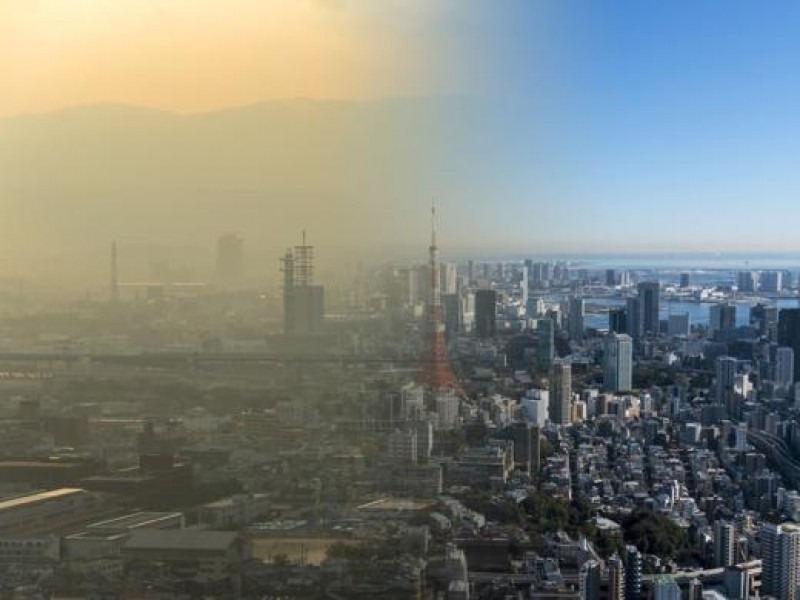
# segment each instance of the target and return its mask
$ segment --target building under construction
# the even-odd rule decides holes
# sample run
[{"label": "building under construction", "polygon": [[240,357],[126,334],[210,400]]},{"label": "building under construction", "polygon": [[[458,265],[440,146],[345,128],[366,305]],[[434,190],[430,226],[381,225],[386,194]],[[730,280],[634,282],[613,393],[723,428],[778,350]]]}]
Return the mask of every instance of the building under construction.
[{"label": "building under construction", "polygon": [[322,327],[324,312],[324,287],[313,284],[313,246],[307,245],[304,231],[302,245],[287,249],[281,261],[283,280],[284,333],[288,335],[297,335],[319,333]]}]

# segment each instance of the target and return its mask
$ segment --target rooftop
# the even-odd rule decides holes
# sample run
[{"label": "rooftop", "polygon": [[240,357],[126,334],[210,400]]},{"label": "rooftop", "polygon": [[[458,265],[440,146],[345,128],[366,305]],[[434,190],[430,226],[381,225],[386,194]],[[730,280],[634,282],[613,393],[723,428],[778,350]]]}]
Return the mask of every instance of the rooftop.
[{"label": "rooftop", "polygon": [[65,498],[65,497],[86,494],[86,490],[79,488],[60,488],[58,489],[50,490],[13,498],[4,501],[0,501],[0,512],[17,508],[28,505],[37,504],[51,500]]},{"label": "rooftop", "polygon": [[213,531],[189,529],[175,530],[164,530],[143,529],[133,531],[129,539],[123,547],[127,550],[178,550],[211,551],[225,551],[239,538],[237,532],[229,531]]},{"label": "rooftop", "polygon": [[125,529],[144,528],[150,525],[155,525],[167,520],[172,520],[184,516],[179,512],[136,512],[100,522],[93,523],[88,526],[89,529]]}]

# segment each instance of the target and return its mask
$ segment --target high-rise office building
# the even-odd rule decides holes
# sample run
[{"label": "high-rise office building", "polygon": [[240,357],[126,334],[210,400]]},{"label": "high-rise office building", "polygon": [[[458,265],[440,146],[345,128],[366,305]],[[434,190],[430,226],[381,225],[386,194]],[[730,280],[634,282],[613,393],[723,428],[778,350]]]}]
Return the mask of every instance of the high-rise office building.
[{"label": "high-rise office building", "polygon": [[531,473],[533,449],[532,446],[533,441],[532,428],[531,424],[524,421],[513,423],[510,427],[509,435],[513,442],[515,468],[519,469],[527,473]]},{"label": "high-rise office building", "polygon": [[552,364],[555,354],[555,344],[554,340],[555,328],[555,324],[553,320],[549,318],[544,318],[537,321],[537,360],[538,368],[542,370],[549,370]]},{"label": "high-rise office building", "polygon": [[794,383],[794,351],[789,347],[779,346],[776,351],[775,376],[775,383],[777,387],[783,390],[790,390]]},{"label": "high-rise office building", "polygon": [[241,280],[244,274],[244,239],[237,234],[233,233],[228,233],[219,237],[217,241],[216,271],[218,280],[223,283],[235,283]]},{"label": "high-rise office building", "polygon": [[715,370],[716,378],[715,387],[717,400],[721,402],[725,399],[727,394],[733,391],[735,383],[738,364],[737,358],[727,356],[718,356],[715,362]]},{"label": "high-rise office building", "polygon": [[691,278],[690,273],[686,272],[680,274],[680,282],[679,284],[681,288],[689,288],[691,285]]},{"label": "high-rise office building", "polygon": [[527,263],[522,266],[520,285],[520,295],[521,305],[527,314],[527,310],[529,298],[530,285],[529,278],[529,269]]},{"label": "high-rise office building", "polygon": [[800,308],[781,309],[778,319],[777,336],[778,345],[791,348],[794,354],[794,381],[797,382],[800,377]]},{"label": "high-rise office building", "polygon": [[442,263],[440,273],[440,287],[442,295],[451,294],[455,294],[457,291],[457,266],[453,263]]},{"label": "high-rise office building", "polygon": [[605,272],[605,285],[608,287],[614,287],[617,282],[617,278],[616,273],[614,269],[607,269]]},{"label": "high-rise office building", "polygon": [[759,280],[759,290],[766,293],[780,293],[783,288],[783,272],[779,271],[766,271],[761,273]]},{"label": "high-rise office building", "polygon": [[640,340],[643,334],[642,321],[640,311],[641,300],[637,297],[629,297],[626,302],[627,333],[635,340]]},{"label": "high-rise office building", "polygon": [[737,290],[740,292],[749,293],[753,293],[757,290],[758,282],[758,273],[754,271],[738,271],[736,275]]},{"label": "high-rise office building", "polygon": [[736,305],[728,303],[712,304],[709,314],[709,327],[714,333],[726,334],[735,330],[736,326]]},{"label": "high-rise office building", "polygon": [[628,333],[627,320],[627,309],[620,307],[610,309],[608,314],[609,318],[609,333]]},{"label": "high-rise office building", "polygon": [[485,289],[476,291],[475,300],[475,325],[478,336],[485,338],[490,338],[496,336],[497,291]]},{"label": "high-rise office building", "polygon": [[639,303],[640,327],[642,334],[647,335],[658,335],[660,328],[659,316],[660,302],[660,287],[658,282],[642,282],[637,286]]},{"label": "high-rise office building", "polygon": [[570,339],[579,341],[583,338],[584,332],[584,312],[585,310],[583,297],[573,297],[569,299],[567,319],[567,331]]},{"label": "high-rise office building", "polygon": [[571,398],[572,394],[571,365],[561,360],[555,360],[552,365],[550,372],[550,403],[549,407],[550,411],[550,422],[557,424],[569,424],[571,421]]},{"label": "high-rise office building", "polygon": [[688,313],[674,314],[670,314],[668,317],[668,324],[667,331],[670,336],[680,336],[687,337],[690,333],[691,327],[690,314]]},{"label": "high-rise office building", "polygon": [[606,339],[605,346],[604,369],[604,386],[607,391],[613,392],[630,391],[632,387],[633,346],[631,338],[626,334],[610,334]]},{"label": "high-rise office building", "polygon": [[544,262],[537,262],[532,264],[531,282],[532,286],[537,289],[548,287],[551,277],[551,267],[550,263]]},{"label": "high-rise office building", "polygon": [[719,520],[714,523],[714,567],[725,567],[735,564],[736,546],[736,529],[734,524],[726,521]]},{"label": "high-rise office building", "polygon": [[750,325],[756,328],[759,335],[765,337],[772,342],[777,339],[778,311],[777,307],[769,306],[759,303],[752,307],[751,306],[749,319]]},{"label": "high-rise office building", "polygon": [[536,476],[539,472],[541,468],[541,426],[537,424],[532,424],[531,429],[531,475]]},{"label": "high-rise office building", "polygon": [[461,298],[457,293],[442,294],[442,307],[444,315],[445,331],[448,338],[456,337],[461,330]]}]

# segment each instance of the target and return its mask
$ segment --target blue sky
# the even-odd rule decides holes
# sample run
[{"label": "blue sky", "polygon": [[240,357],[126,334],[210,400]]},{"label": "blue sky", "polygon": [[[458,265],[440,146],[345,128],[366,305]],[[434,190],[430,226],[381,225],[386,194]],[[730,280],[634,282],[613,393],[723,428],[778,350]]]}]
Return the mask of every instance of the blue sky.
[{"label": "blue sky", "polygon": [[608,2],[508,3],[513,9],[491,25],[495,39],[486,64],[486,95],[513,104],[512,116],[504,173],[508,179],[501,192],[515,218],[508,221],[504,243],[510,246],[547,246],[555,250],[679,250],[798,249],[796,217],[800,216],[800,172],[797,168],[800,146],[800,3],[630,1]]}]

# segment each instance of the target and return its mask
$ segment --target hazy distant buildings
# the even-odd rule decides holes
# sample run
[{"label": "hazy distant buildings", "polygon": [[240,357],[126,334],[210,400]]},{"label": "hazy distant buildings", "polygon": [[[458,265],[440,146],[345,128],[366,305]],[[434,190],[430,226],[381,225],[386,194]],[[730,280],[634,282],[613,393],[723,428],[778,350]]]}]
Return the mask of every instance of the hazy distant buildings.
[{"label": "hazy distant buildings", "polygon": [[685,272],[680,274],[679,284],[680,288],[685,289],[691,287],[691,277],[689,272]]},{"label": "hazy distant buildings", "polygon": [[483,290],[478,290],[475,295],[475,325],[478,336],[484,338],[490,338],[496,336],[497,291],[485,289]]},{"label": "hazy distant buildings", "polygon": [[737,290],[740,292],[753,293],[757,290],[758,282],[758,273],[754,271],[738,271],[736,275]]},{"label": "hazy distant buildings", "polygon": [[759,283],[760,291],[767,293],[780,293],[783,288],[783,273],[780,271],[765,271],[760,274]]},{"label": "hazy distant buildings", "polygon": [[324,287],[313,284],[313,247],[306,245],[304,234],[303,245],[288,249],[281,260],[283,277],[284,333],[288,335],[299,334],[313,334],[321,331],[324,315]]},{"label": "hazy distant buildings", "polygon": [[605,347],[604,374],[605,389],[612,392],[631,391],[632,387],[633,346],[631,338],[626,334],[611,334],[606,338]]},{"label": "hazy distant buildings", "polygon": [[216,268],[217,278],[219,282],[228,284],[240,282],[244,275],[244,241],[242,237],[234,233],[228,233],[219,237],[217,241]]},{"label": "hazy distant buildings", "polygon": [[553,362],[550,372],[550,392],[549,396],[550,422],[557,424],[569,424],[571,421],[571,397],[572,393],[571,370],[571,365],[561,360],[557,360]]}]

